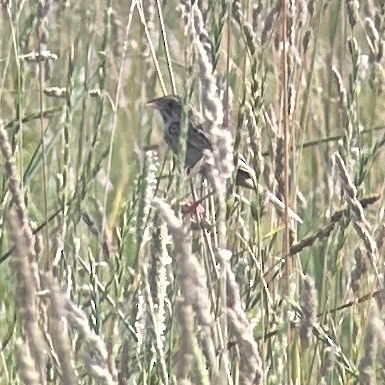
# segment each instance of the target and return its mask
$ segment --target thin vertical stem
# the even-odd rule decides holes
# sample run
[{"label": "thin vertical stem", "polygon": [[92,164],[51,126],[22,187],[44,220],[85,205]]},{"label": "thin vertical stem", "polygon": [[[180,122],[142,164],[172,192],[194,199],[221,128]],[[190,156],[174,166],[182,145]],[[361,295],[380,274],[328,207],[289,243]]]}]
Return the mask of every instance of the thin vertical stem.
[{"label": "thin vertical stem", "polygon": [[[283,126],[284,148],[284,201],[285,205],[284,214],[284,219],[285,225],[283,250],[285,255],[289,252],[290,246],[290,235],[288,209],[289,203],[289,172],[290,140],[288,108],[288,88],[287,43],[287,1],[282,2],[284,7],[283,12],[282,35],[282,67],[283,75],[282,73],[283,85],[282,89],[283,103]],[[287,340],[287,366],[286,370],[287,376],[287,384],[291,385],[291,336],[290,325],[288,324],[287,334],[286,332]],[[285,265],[285,282],[286,292],[289,296],[290,283],[291,263],[289,259],[287,259]]]}]

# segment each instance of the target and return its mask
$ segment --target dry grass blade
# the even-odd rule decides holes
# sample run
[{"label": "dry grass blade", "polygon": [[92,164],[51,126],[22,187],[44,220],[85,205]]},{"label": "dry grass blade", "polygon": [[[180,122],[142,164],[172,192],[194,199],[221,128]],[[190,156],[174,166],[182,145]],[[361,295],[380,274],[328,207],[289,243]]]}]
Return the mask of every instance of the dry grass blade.
[{"label": "dry grass blade", "polygon": [[[382,383],[385,370],[383,335],[385,208],[384,186],[385,132],[384,92],[385,8],[381,0],[316,1],[160,0],[87,2],[2,1],[0,77],[0,142],[0,312],[1,382],[5,384],[156,384],[219,384],[238,385]],[[154,113],[145,102],[171,94],[180,96],[181,114],[169,113],[169,126],[163,125],[165,114]],[[186,153],[204,167],[185,168]],[[161,111],[174,111],[172,105]]]}]

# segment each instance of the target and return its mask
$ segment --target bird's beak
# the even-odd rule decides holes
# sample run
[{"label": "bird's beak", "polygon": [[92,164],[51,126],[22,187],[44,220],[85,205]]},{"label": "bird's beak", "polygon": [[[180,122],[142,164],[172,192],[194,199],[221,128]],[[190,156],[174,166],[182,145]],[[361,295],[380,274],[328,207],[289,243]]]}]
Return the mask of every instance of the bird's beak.
[{"label": "bird's beak", "polygon": [[159,98],[154,98],[156,99],[149,100],[146,104],[146,105],[155,109],[158,109],[159,107]]}]

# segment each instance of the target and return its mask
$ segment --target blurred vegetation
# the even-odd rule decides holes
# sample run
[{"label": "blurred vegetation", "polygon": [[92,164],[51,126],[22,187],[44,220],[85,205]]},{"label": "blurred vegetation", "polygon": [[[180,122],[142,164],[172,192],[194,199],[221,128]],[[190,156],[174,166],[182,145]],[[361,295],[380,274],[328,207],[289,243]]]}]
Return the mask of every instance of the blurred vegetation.
[{"label": "blurred vegetation", "polygon": [[[2,1],[1,20],[0,146],[2,163],[0,195],[0,384],[378,384],[383,382],[385,370],[384,281],[384,181],[385,107],[384,88],[385,6],[382,0],[348,1],[182,1],[45,1]],[[231,132],[233,157],[243,154],[255,172],[259,183],[298,213],[304,223],[294,223],[268,203],[265,194],[237,188],[229,177],[226,190],[203,201],[204,214],[181,215],[186,203],[210,192],[213,187],[199,175],[189,176],[164,144],[161,118],[146,105],[147,100],[167,94],[178,94],[210,120],[211,99],[221,106],[222,131]]]}]

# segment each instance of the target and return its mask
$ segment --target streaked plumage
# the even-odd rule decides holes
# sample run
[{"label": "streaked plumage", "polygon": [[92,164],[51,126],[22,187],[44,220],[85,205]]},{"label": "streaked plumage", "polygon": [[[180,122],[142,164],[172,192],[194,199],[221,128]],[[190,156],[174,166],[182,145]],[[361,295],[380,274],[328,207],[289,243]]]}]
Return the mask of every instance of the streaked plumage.
[{"label": "streaked plumage", "polygon": [[[182,112],[182,106],[181,99],[177,96],[171,95],[154,99],[148,102],[148,104],[159,111],[163,119],[164,125],[164,140],[176,155],[179,151],[180,124]],[[212,150],[212,146],[210,141],[190,111],[189,111],[186,155],[186,165],[192,169],[201,158],[202,158],[204,150]]]},{"label": "streaked plumage", "polygon": [[[180,124],[182,113],[182,101],[180,97],[175,95],[170,95],[150,100],[147,104],[159,111],[163,119],[164,125],[164,140],[176,155],[179,151]],[[187,167],[192,168],[196,165],[203,156],[203,151],[208,150],[213,150],[212,145],[208,137],[204,131],[202,125],[190,109],[188,112],[188,127],[187,138],[186,157],[185,161]],[[242,155],[239,155],[237,169],[236,184],[242,186],[250,188],[254,188],[260,192],[264,192],[269,200],[276,207],[281,211],[284,209],[284,205],[276,196],[259,185],[256,185],[255,176],[254,172],[247,163]],[[293,211],[289,209],[289,215],[294,219],[301,223],[303,222]]]}]

